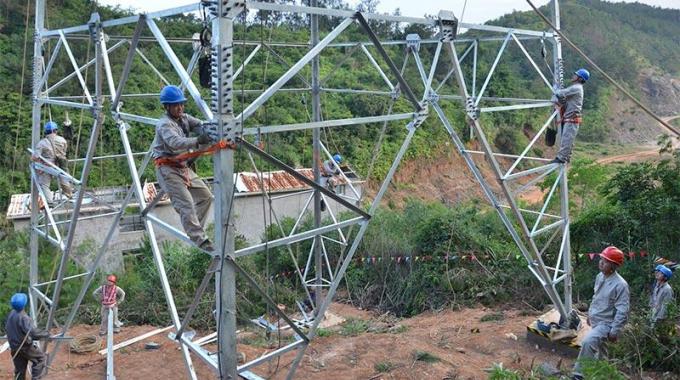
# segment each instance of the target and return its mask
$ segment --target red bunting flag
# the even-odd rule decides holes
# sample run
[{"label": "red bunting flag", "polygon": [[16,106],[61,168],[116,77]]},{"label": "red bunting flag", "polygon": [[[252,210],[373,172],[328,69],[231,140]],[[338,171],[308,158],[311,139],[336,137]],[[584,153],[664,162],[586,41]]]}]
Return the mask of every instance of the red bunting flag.
[{"label": "red bunting flag", "polygon": [[647,252],[643,250],[640,251],[640,255],[641,257],[645,257],[647,256]]},{"label": "red bunting flag", "polygon": [[635,257],[635,253],[631,251],[631,252],[628,253],[629,259],[633,259]]},{"label": "red bunting flag", "polygon": [[598,254],[594,253],[588,253],[588,255],[591,261],[595,259],[593,258]]}]

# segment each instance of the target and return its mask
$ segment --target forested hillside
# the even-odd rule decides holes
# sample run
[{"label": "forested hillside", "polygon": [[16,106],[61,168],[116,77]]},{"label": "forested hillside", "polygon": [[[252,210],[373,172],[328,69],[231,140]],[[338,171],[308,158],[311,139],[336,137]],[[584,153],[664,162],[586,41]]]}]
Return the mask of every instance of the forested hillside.
[{"label": "forested hillside", "polygon": [[[598,1],[561,1],[563,29],[580,46],[615,77],[644,99],[665,109],[679,107],[665,96],[653,97],[641,90],[640,84],[654,76],[678,77],[680,70],[680,11],[659,9],[637,4],[614,4]],[[30,132],[32,29],[33,2],[2,1],[0,13],[0,52],[4,58],[0,65],[0,84],[5,91],[0,97],[0,138],[4,154],[0,160],[0,209],[5,207],[9,194],[27,190],[28,180],[25,171]],[[486,93],[493,96],[541,97],[549,93],[516,48],[504,57]],[[585,108],[589,124],[581,133],[582,139],[599,141],[608,136],[613,124],[622,129],[640,128],[631,120],[622,119],[610,113],[612,102],[618,101],[609,85],[596,75],[588,86]],[[334,66],[350,48],[331,50],[322,57],[322,76],[332,73],[325,84],[326,88],[385,89],[381,78],[372,72],[365,56],[354,54],[341,66]],[[375,126],[360,126],[356,128],[327,131],[323,140],[333,149],[344,152],[361,175],[368,175],[368,167],[375,156],[373,150],[380,129]],[[253,41],[307,43],[306,19],[257,14],[248,28],[237,27],[237,38]],[[286,69],[279,59],[292,63],[303,54],[303,49],[277,48],[275,52],[257,55],[245,70],[236,90],[266,88]],[[500,150],[511,150],[525,139],[518,126],[526,131],[535,130],[545,116],[545,112],[518,111],[501,115],[483,116],[491,135],[502,134]],[[390,97],[325,93],[322,98],[325,119],[386,113]],[[273,97],[249,122],[251,126],[298,122],[309,116],[310,110],[308,95],[297,93]],[[106,19],[127,15],[125,10],[100,7],[87,0],[48,1],[47,24],[49,28],[86,23],[92,10],[96,10]],[[272,152],[295,166],[310,166],[311,150],[299,148],[308,144],[309,137],[299,132],[268,137]],[[430,117],[416,138],[407,158],[432,156],[445,139],[441,126]],[[73,126],[61,131],[71,141],[69,156],[75,158],[84,156],[91,120],[89,113],[70,111]],[[127,183],[123,162],[99,162],[90,183],[95,186]],[[186,39],[201,29],[200,21],[191,17],[181,17],[159,23],[167,36]],[[141,61],[135,63],[135,70],[149,75],[137,75],[129,83],[130,91],[153,93],[160,89],[162,82]],[[537,16],[528,12],[514,12],[490,23],[522,28],[545,29]],[[416,32],[423,38],[431,37],[435,31],[422,28],[402,29],[390,24],[376,23],[372,26],[384,39],[403,39],[407,33]],[[120,153],[117,132],[108,117],[97,154]],[[152,99],[126,101],[125,110],[157,117],[161,109]],[[490,66],[499,45],[491,43],[480,48],[478,86]],[[390,127],[379,155],[391,156],[397,149],[403,129]],[[131,130],[134,150],[141,151],[147,148],[154,131],[146,126]],[[147,43],[145,53],[161,70],[172,71],[157,47]],[[565,48],[565,68],[567,72],[582,65],[581,59]],[[58,78],[72,71],[68,60],[58,60],[52,77]],[[84,39],[71,46],[76,53],[92,56],[92,47]],[[417,92],[419,77],[414,65],[406,67],[405,75]],[[191,53],[191,44],[180,43],[172,45],[186,62]],[[236,65],[252,50],[251,45],[236,48]],[[380,175],[387,169],[388,160],[376,160],[373,174]],[[54,108],[45,113],[61,123],[64,119],[64,110]],[[132,25],[107,31],[111,35],[131,35]],[[359,28],[348,30],[345,40],[365,38]],[[525,43],[531,54],[537,58],[541,45],[535,41]],[[407,102],[397,101],[392,112],[409,112]],[[455,120],[462,121],[462,115],[444,104],[445,111]],[[398,64],[404,59],[400,48],[389,50]],[[124,52],[110,55],[113,64],[124,60]],[[209,175],[209,163],[205,161],[199,165],[203,175]],[[322,29],[329,30],[338,20],[322,21]],[[289,83],[290,87],[302,86],[304,82],[297,77]],[[326,6],[348,7],[340,1],[328,1]],[[422,53],[425,63],[432,53],[429,47]],[[63,93],[73,92],[74,87],[63,86]],[[370,9],[376,4],[367,1],[362,7]],[[442,79],[446,70],[441,70],[437,77]],[[473,37],[484,33],[469,33]],[[244,95],[249,101],[254,95]]]}]

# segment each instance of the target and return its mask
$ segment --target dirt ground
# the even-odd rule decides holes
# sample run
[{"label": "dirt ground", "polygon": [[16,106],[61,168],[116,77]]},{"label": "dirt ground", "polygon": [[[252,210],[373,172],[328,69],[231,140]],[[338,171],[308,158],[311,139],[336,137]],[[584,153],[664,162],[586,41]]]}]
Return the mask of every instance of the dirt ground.
[{"label": "dirt ground", "polygon": [[[348,305],[334,303],[330,311],[345,318],[366,321],[369,331],[350,336],[344,334],[342,326],[335,327],[329,335],[315,339],[308,349],[295,377],[305,379],[483,379],[487,377],[485,369],[502,362],[506,367],[528,369],[545,361],[563,368],[570,368],[573,359],[537,347],[526,340],[526,326],[541,313],[528,314],[517,310],[495,310],[479,308],[423,314],[409,319],[398,320],[356,309]],[[160,334],[117,351],[115,357],[115,373],[118,379],[184,379],[186,373],[183,360],[176,344]],[[96,379],[105,377],[106,360],[104,356],[95,353],[84,355],[70,354],[64,344],[50,371],[48,379]],[[290,352],[277,361],[257,367],[254,372],[266,378],[283,379],[296,352]],[[155,329],[151,326],[126,327],[115,338],[116,343]],[[12,368],[9,352],[0,353],[0,379],[12,379]],[[238,349],[246,354],[249,360],[269,351],[260,345],[252,346],[239,344]],[[200,379],[216,378],[213,372],[199,359],[194,357],[194,364]],[[80,325],[72,328],[72,334],[96,333],[98,327]],[[415,360],[416,350],[437,357],[433,361]],[[160,350],[144,350],[144,343],[150,341],[161,343]],[[501,313],[500,319],[481,323],[482,317]],[[391,369],[383,374],[377,371],[380,366]]]}]

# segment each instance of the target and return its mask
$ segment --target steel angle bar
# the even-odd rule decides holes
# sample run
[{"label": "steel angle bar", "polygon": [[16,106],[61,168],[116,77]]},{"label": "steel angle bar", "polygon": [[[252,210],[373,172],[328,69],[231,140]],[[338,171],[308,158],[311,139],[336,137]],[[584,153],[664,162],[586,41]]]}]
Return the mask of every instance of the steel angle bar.
[{"label": "steel angle bar", "polygon": [[165,230],[171,234],[175,237],[188,243],[194,245],[193,241],[184,233],[178,229],[166,222],[162,220],[153,214],[146,213],[146,219]]},{"label": "steel angle bar", "polygon": [[329,274],[330,281],[322,278],[322,280],[330,284],[333,279],[333,274],[328,257],[328,252],[327,252],[323,238],[319,239],[319,240],[323,254],[323,258],[325,262],[327,270]]},{"label": "steel angle bar", "polygon": [[345,174],[340,167],[335,161],[333,158],[333,156],[328,150],[324,144],[320,142],[320,148],[323,150],[327,157],[330,161],[335,169],[340,173],[340,175],[358,199],[360,196],[358,192],[350,180]]},{"label": "steel angle bar", "polygon": [[[435,92],[438,92],[443,86],[450,77],[450,76],[454,74],[455,68],[452,68],[440,82],[436,89],[435,88]],[[465,58],[473,47],[475,46],[475,42],[474,42],[470,44],[470,45],[464,52],[462,56],[457,60],[460,64]]]},{"label": "steel angle bar", "polygon": [[[173,324],[177,329],[182,324],[178,314],[172,292],[169,283],[163,260],[155,233],[154,226],[147,216],[144,221],[149,239],[154,260],[162,288]],[[146,204],[138,170],[135,165],[129,140],[126,128],[119,128],[122,144],[128,157],[127,162],[133,183],[132,188],[138,200],[140,208],[145,208]],[[195,372],[189,350],[185,345],[182,345],[182,352],[185,365],[190,379],[197,380],[197,376]],[[150,160],[150,154],[146,157]]]},{"label": "steel angle bar", "polygon": [[116,91],[111,104],[111,108],[114,112],[118,112],[118,105],[124,88],[131,70],[134,57],[139,41],[139,39],[145,23],[146,16],[143,13],[139,18],[134,30],[132,38],[130,42],[130,48],[127,55]]},{"label": "steel angle bar", "polygon": [[555,103],[549,102],[535,102],[537,103],[524,104],[520,104],[504,106],[488,107],[481,107],[480,110],[481,113],[489,113],[493,112],[506,111],[527,109],[549,107],[553,107]]},{"label": "steel angle bar", "polygon": [[513,35],[512,36],[513,38],[524,54],[530,62],[541,78],[544,81],[548,88],[552,90],[552,85],[546,78],[539,67],[535,62],[526,49],[519,39],[518,41],[518,39]]},{"label": "steel angle bar", "polygon": [[258,43],[248,56],[246,58],[239,68],[235,71],[233,77],[235,81],[237,77],[238,77],[243,70],[250,62],[261,48],[262,46],[263,45]]},{"label": "steel angle bar", "polygon": [[148,58],[146,56],[139,47],[136,47],[136,52],[140,57],[156,74],[164,83],[165,85],[169,85],[170,83]]},{"label": "steel angle bar", "polygon": [[[411,50],[411,54],[415,57],[414,58],[419,75],[424,85],[427,83],[427,74],[425,73],[425,69],[423,64],[417,52],[413,50]],[[424,92],[424,96],[427,96],[428,92],[428,91],[427,87]],[[438,44],[439,47],[442,44]]]},{"label": "steel angle bar", "polygon": [[506,182],[516,180],[523,177],[538,173],[549,172],[559,169],[560,165],[553,163],[548,163],[550,164],[542,165],[537,167],[512,174],[500,177],[500,179]]},{"label": "steel angle bar", "polygon": [[361,117],[342,119],[326,120],[318,122],[314,122],[291,124],[278,125],[274,126],[252,127],[243,129],[242,135],[256,135],[264,133],[286,132],[296,130],[302,130],[318,128],[324,128],[355,125],[375,123],[390,121],[404,120],[413,118],[413,113],[399,113],[401,114],[383,115],[377,116]]},{"label": "steel angle bar", "polygon": [[282,355],[292,350],[297,349],[301,346],[304,346],[308,344],[305,340],[298,340],[278,349],[261,356],[253,360],[238,367],[237,369],[239,373],[246,371],[253,368],[274,358]]},{"label": "steel angle bar", "polygon": [[[507,158],[512,158],[516,159],[520,157],[521,156],[517,155],[500,153],[491,152],[494,157]],[[544,162],[549,162],[550,160],[551,159],[536,157],[524,157],[525,160],[528,160]],[[465,152],[470,154],[483,155],[487,155],[487,153],[483,151],[464,149]]]},{"label": "steel angle bar", "polygon": [[[39,195],[42,200],[44,204],[44,208],[51,227],[55,235],[55,238],[60,244],[61,249],[63,250],[63,246],[61,234],[57,226],[51,210],[45,193],[42,187],[38,186]],[[31,177],[35,183],[39,183],[34,167],[30,167]]]},{"label": "steel angle bar", "polygon": [[364,44],[361,44],[360,46],[362,50],[368,58],[371,63],[376,69],[379,73],[382,78],[390,89],[392,92],[394,89],[394,87],[391,82],[382,69],[368,50]]},{"label": "steel angle bar", "polygon": [[557,115],[557,112],[553,112],[546,122],[539,130],[532,139],[527,146],[506,173],[505,176],[506,177],[511,174],[514,169],[516,168],[519,163],[526,155],[533,146],[538,139],[545,131],[553,120]]},{"label": "steel angle bar", "polygon": [[288,236],[293,236],[297,230],[297,229],[305,214],[306,214],[310,204],[314,198],[314,190],[312,190],[310,195],[305,203],[305,204],[297,218]]},{"label": "steel angle bar", "polygon": [[[535,223],[530,232],[531,234],[535,233],[551,200],[554,194],[557,187],[561,182],[559,176],[554,182],[549,192],[548,196],[545,200],[540,212],[535,222]],[[565,170],[564,167],[560,170],[560,175],[563,170]]]},{"label": "steel angle bar", "polygon": [[[76,185],[80,185],[81,181],[77,179],[72,176],[67,172],[61,168],[54,164],[50,162],[39,154],[35,155],[42,161],[32,162],[30,166],[35,169],[51,174],[60,178],[66,179],[70,182]],[[32,156],[34,151],[29,148],[28,151]]]},{"label": "steel angle bar", "polygon": [[[145,17],[154,18],[160,18],[194,12],[200,10],[200,3],[191,4],[167,9],[154,12],[147,13]],[[71,34],[86,31],[88,30],[88,25],[80,25],[58,30],[48,30],[43,33],[43,37],[51,37],[59,34],[60,32],[66,34]],[[140,16],[140,15],[126,17],[112,20],[103,21],[101,24],[103,28],[111,27],[129,24],[137,22]]]},{"label": "steel angle bar", "polygon": [[565,220],[560,220],[556,222],[555,222],[540,229],[536,231],[531,233],[530,236],[533,242],[533,238],[553,229],[557,227],[561,226],[565,224]]},{"label": "steel angle bar", "polygon": [[297,242],[341,228],[342,228],[356,224],[367,219],[362,217],[358,217],[346,220],[341,222],[302,232],[292,235],[248,247],[237,250],[234,254],[236,258],[241,257],[259,252],[269,248],[274,248],[280,246]]},{"label": "steel angle bar", "polygon": [[[564,252],[565,244],[568,240],[569,239],[565,239],[563,234],[563,238],[561,242],[557,260],[555,264],[555,269],[553,279],[553,281],[556,281],[558,273],[558,271],[562,273],[566,273],[564,269],[559,269],[560,265],[562,262],[564,256]],[[555,233],[559,232],[559,230],[557,230],[552,234],[555,235]]]},{"label": "steel angle bar", "polygon": [[[328,211],[331,218],[331,219],[335,225],[336,224],[338,223],[337,217],[336,219],[335,215],[330,207],[328,207]],[[344,243],[346,243],[346,239],[341,229],[337,229],[338,233],[341,239]],[[325,196],[324,197],[322,193],[321,197],[323,201],[326,201]],[[326,236],[322,235],[321,235],[322,240]]]},{"label": "steel angle bar", "polygon": [[39,290],[33,287],[30,287],[30,290],[35,293],[36,296],[45,304],[49,306],[53,305],[52,304],[52,300]]},{"label": "steel angle bar", "polygon": [[90,110],[93,108],[92,104],[85,104],[59,100],[53,100],[49,98],[38,98],[38,101],[43,104],[47,104],[51,105],[67,107],[81,109],[86,109]]},{"label": "steel angle bar", "polygon": [[[66,76],[50,87],[44,92],[49,93],[55,89],[59,87],[75,76],[76,76],[81,72],[87,68],[95,63],[96,59],[97,58],[93,58],[84,65],[80,67],[75,71]],[[110,53],[118,48],[128,41],[122,40],[108,48],[107,52]]]},{"label": "steel angle bar", "polygon": [[331,242],[335,243],[342,246],[347,246],[347,242],[340,241],[329,237],[324,235],[323,235],[320,237],[324,240],[327,240]]},{"label": "steel angle bar", "polygon": [[411,103],[416,111],[421,111],[422,107],[415,96],[412,90],[392,60],[389,56],[380,42],[379,38],[375,34],[364,17],[361,12],[356,12],[355,17],[367,34],[374,46],[387,64],[390,70],[399,83],[401,90]]},{"label": "steel angle bar", "polygon": [[302,332],[295,322],[288,317],[278,306],[277,302],[273,300],[265,290],[263,290],[247,271],[246,271],[236,262],[232,256],[226,256],[222,259],[229,261],[240,275],[244,277],[254,290],[261,295],[270,306],[274,309],[275,313],[287,323],[294,331],[300,339],[306,342],[309,342],[309,338]]},{"label": "steel angle bar", "polygon": [[179,76],[182,83],[186,82],[187,89],[194,101],[205,118],[212,120],[213,118],[213,114],[210,108],[202,98],[198,89],[191,79],[189,75],[177,56],[152,18],[147,18],[146,22],[148,27],[157,40],[161,48]]},{"label": "steel angle bar", "polygon": [[[92,158],[93,161],[101,160],[105,159],[124,158],[127,156],[124,154],[115,154],[113,155],[97,156]],[[76,159],[71,159],[67,161],[71,163],[81,162],[85,160],[84,158],[80,158]],[[146,155],[149,153],[147,152],[137,152],[132,154],[134,156]]]},{"label": "steel angle bar", "polygon": [[310,190],[305,190],[297,192],[292,192],[280,195],[274,196],[269,197],[272,201],[275,200],[281,199],[293,196],[297,196],[302,194],[311,193],[315,191],[312,189]]},{"label": "steel angle bar", "polygon": [[[195,50],[187,66],[186,70],[190,79],[193,74],[198,64],[198,62],[202,53],[201,49],[200,48],[196,50]],[[180,83],[180,88],[184,90],[188,84],[184,81],[182,81],[181,85]]]},{"label": "steel angle bar", "polygon": [[217,270],[220,264],[220,258],[217,256],[215,256],[209,265],[203,278],[196,291],[192,302],[184,317],[184,319],[180,327],[177,331],[175,335],[175,340],[180,340],[182,336],[184,331],[193,317],[193,315],[199,303],[209,284],[210,280]]},{"label": "steel angle bar", "polygon": [[114,352],[113,348],[114,318],[114,314],[112,310],[109,310],[108,314],[107,323],[107,353],[106,376],[107,380],[115,380],[114,369]]},{"label": "steel angle bar", "polygon": [[[263,45],[281,64],[285,66],[285,68],[289,70],[292,67],[290,63],[283,57],[275,51],[272,47],[265,43],[263,43]],[[294,75],[299,79],[309,88],[311,88],[311,84],[309,82],[303,75],[298,72]]]},{"label": "steel angle bar", "polygon": [[[471,43],[476,41],[481,42],[494,42],[492,41],[502,42],[505,37],[495,37],[464,38],[456,38],[455,43]],[[355,41],[351,42],[341,42],[329,44],[329,47],[349,47],[361,44],[367,44],[371,41]],[[380,42],[385,46],[405,45],[408,43],[404,40],[384,40]],[[420,44],[423,45],[430,45],[439,43],[441,39],[433,38],[426,39],[421,39]],[[542,39],[545,37],[533,36],[519,36],[519,40],[537,40]],[[305,47],[308,45],[296,45],[296,47]],[[250,44],[260,43],[259,42],[250,42]],[[274,45],[274,42],[269,44]]]},{"label": "steel angle bar", "polygon": [[161,189],[158,193],[152,200],[152,201],[148,203],[146,207],[139,214],[143,217],[147,215],[149,211],[153,209],[160,201],[165,194],[165,191]]},{"label": "steel angle bar", "polygon": [[[518,208],[521,212],[529,214],[538,215],[541,213],[538,211],[527,209],[522,208]],[[543,213],[544,216],[557,219],[562,219],[562,217],[561,216],[548,213]],[[499,206],[505,209],[510,209],[510,206],[506,205],[501,205]]]},{"label": "steel angle bar", "polygon": [[58,249],[63,250],[63,245],[61,241],[58,241],[54,238],[45,232],[40,230],[37,226],[32,227],[32,229],[35,233],[41,236]]},{"label": "steel angle bar", "polygon": [[66,52],[73,67],[76,75],[79,81],[85,95],[90,105],[92,105],[93,101],[86,84],[84,79],[80,72],[79,67],[72,52],[64,34],[60,31],[60,37]]},{"label": "steel angle bar", "polygon": [[472,98],[476,98],[476,87],[478,56],[478,48],[479,40],[475,40],[474,45],[473,54],[472,75],[472,81],[471,85],[472,89],[471,94]]},{"label": "steel angle bar", "polygon": [[393,92],[383,91],[370,90],[354,89],[349,89],[327,88],[322,88],[321,90],[322,92],[335,93],[348,94],[371,95],[393,96],[394,94]]},{"label": "steel angle bar", "polygon": [[[85,272],[77,275],[70,276],[66,277],[63,279],[64,281],[89,275],[90,272]],[[52,280],[50,281],[39,283],[32,285],[32,286],[37,288],[38,287],[54,283],[56,282],[56,280]]]},{"label": "steel angle bar", "polygon": [[100,50],[102,51],[102,55],[103,67],[109,89],[109,92],[112,99],[115,96],[116,92],[115,86],[108,54],[106,46],[106,39],[102,36],[99,40]]},{"label": "steel angle bar", "polygon": [[238,142],[249,151],[254,153],[274,165],[282,169],[300,181],[317,190],[341,204],[345,207],[355,212],[365,218],[370,218],[370,215],[360,208],[340,197],[331,191],[313,181],[298,172],[293,168],[287,165],[273,156],[255,146],[244,139],[238,139]]},{"label": "steel angle bar", "polygon": [[[347,18],[334,29],[318,44],[311,49],[296,63],[264,92],[243,110],[241,114],[235,117],[236,120],[241,120],[245,122],[254,112],[304,67],[341,33],[355,21],[351,18]],[[252,4],[248,3],[250,8]]]},{"label": "steel angle bar", "polygon": [[158,122],[159,119],[151,118],[122,112],[117,115],[123,120],[138,122],[144,124],[153,125],[155,126]]},{"label": "steel angle bar", "polygon": [[547,171],[533,178],[528,182],[519,187],[513,191],[513,194],[516,195],[520,194],[536,184],[537,183],[553,172],[551,171]]},{"label": "steel angle bar", "polygon": [[36,84],[37,88],[41,88],[47,84],[47,78],[48,78],[61,47],[63,43],[63,39],[58,39],[57,45],[54,48],[51,56],[47,66],[44,71],[44,72],[37,85]]},{"label": "steel angle bar", "polygon": [[215,357],[214,357],[206,350],[199,345],[193,342],[185,336],[182,336],[181,341],[181,347],[191,350],[195,354],[204,362],[209,365],[210,369],[217,372],[218,370],[218,364]]},{"label": "steel angle bar", "polygon": [[500,60],[500,59],[508,44],[508,43],[513,35],[513,31],[512,30],[508,32],[506,37],[502,44],[494,61],[481,88],[479,92],[475,101],[475,106],[478,106],[496,68]]}]

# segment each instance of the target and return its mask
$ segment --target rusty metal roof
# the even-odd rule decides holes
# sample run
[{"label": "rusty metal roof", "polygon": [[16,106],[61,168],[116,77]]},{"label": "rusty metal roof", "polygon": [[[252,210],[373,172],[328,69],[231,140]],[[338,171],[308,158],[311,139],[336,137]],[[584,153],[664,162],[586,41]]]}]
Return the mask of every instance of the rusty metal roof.
[{"label": "rusty metal roof", "polygon": [[[263,186],[265,191],[270,192],[280,192],[301,190],[310,189],[308,185],[287,172],[282,171],[265,172],[261,173],[261,178],[258,173],[250,172],[243,172],[237,173],[236,184],[237,191],[240,193],[260,193]],[[313,170],[309,168],[295,170],[300,174],[304,175],[308,179],[313,180]],[[340,176],[336,176],[335,180],[338,185],[342,185],[348,183]]]}]

